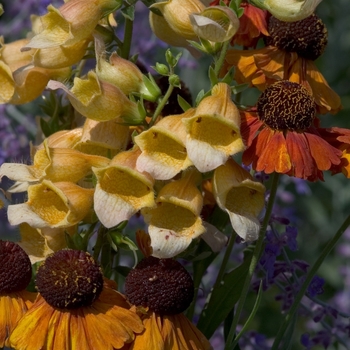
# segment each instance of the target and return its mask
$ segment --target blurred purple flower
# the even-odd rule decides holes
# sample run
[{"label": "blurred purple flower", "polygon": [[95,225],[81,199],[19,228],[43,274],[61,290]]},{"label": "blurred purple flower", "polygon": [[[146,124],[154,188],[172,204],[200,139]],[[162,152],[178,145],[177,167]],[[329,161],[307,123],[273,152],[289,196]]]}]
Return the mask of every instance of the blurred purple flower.
[{"label": "blurred purple flower", "polygon": [[317,295],[323,294],[324,291],[323,288],[325,282],[324,279],[318,276],[314,276],[309,285],[307,291],[310,297],[314,297]]}]

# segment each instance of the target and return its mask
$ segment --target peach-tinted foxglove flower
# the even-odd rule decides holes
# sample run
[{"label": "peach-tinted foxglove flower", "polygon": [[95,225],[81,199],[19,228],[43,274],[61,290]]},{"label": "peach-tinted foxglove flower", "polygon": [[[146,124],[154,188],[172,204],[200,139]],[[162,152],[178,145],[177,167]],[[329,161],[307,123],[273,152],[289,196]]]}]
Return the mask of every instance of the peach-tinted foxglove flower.
[{"label": "peach-tinted foxglove flower", "polygon": [[134,138],[135,142],[140,148],[142,152],[137,161],[137,168],[141,171],[146,171],[156,179],[163,180],[167,180],[172,178],[181,171],[192,165],[192,161],[188,157],[185,144],[187,135],[185,126],[182,122],[183,118],[188,118],[194,115],[195,109],[190,109],[180,115],[174,115],[165,117],[155,125],[138,135]]},{"label": "peach-tinted foxglove flower", "polygon": [[154,179],[147,172],[139,172],[136,168],[136,161],[141,152],[138,148],[131,149],[133,150],[118,153],[111,161],[108,167],[102,168],[92,168],[97,178],[96,188],[94,198],[94,208],[97,215],[102,224],[108,228],[112,227],[129,218],[142,208],[155,206],[153,188]]},{"label": "peach-tinted foxglove flower", "polygon": [[100,19],[109,12],[112,12],[117,5],[116,1],[112,0],[71,0],[64,4],[58,9],[51,5],[47,6],[48,13],[40,17],[41,25],[38,29],[36,34],[25,47],[29,48],[49,48],[62,45],[72,45],[85,40],[90,37]]},{"label": "peach-tinted foxglove flower", "polygon": [[81,114],[87,118],[99,121],[107,121],[119,118],[121,123],[123,119],[128,122],[132,122],[136,124],[141,122],[136,104],[128,99],[120,89],[113,85],[104,81],[99,80],[95,72],[91,71],[87,74],[87,79],[75,78],[73,87],[69,90],[65,85],[57,81],[51,80],[48,85],[49,88],[54,90],[61,88],[67,93],[67,96],[74,108]]},{"label": "peach-tinted foxglove flower", "polygon": [[275,17],[282,21],[288,22],[292,22],[301,20],[311,15],[315,10],[318,5],[322,0],[253,0],[252,2],[258,6],[268,11]]},{"label": "peach-tinted foxglove flower", "polygon": [[205,230],[200,217],[200,213],[203,205],[203,199],[201,193],[196,186],[199,176],[198,172],[194,168],[190,168],[185,172],[180,180],[173,181],[167,184],[160,190],[156,199],[157,208],[146,208],[141,211],[147,224],[149,225],[148,230],[151,240],[151,244],[153,251],[153,256],[160,258],[170,258],[175,256],[185,250],[195,238],[199,237]]},{"label": "peach-tinted foxglove flower", "polygon": [[43,180],[42,183],[28,186],[28,200],[26,203],[11,205],[8,206],[8,218],[11,225],[17,225],[25,222],[35,228],[52,227],[50,228],[67,227],[72,226],[80,222],[91,210],[93,202],[93,189],[88,189],[82,188],[75,184],[70,182],[61,182],[53,183],[47,180]]},{"label": "peach-tinted foxglove flower", "polygon": [[20,241],[17,242],[18,244],[28,255],[32,264],[44,260],[48,256],[59,250],[63,249],[68,247],[66,237],[65,238],[66,233],[71,234],[75,233],[78,227],[74,226],[65,228],[55,228],[45,227],[40,229],[32,227],[26,223],[24,223],[19,225],[20,235]]},{"label": "peach-tinted foxglove flower", "polygon": [[107,158],[93,155],[89,155],[69,148],[50,148],[45,141],[44,143],[44,147],[35,153],[34,158],[33,165],[29,165],[14,163],[4,163],[0,168],[0,178],[5,175],[12,180],[22,182],[38,182],[44,179],[47,179],[53,182],[68,181],[75,183],[90,173],[92,166],[97,167],[104,167],[108,165],[109,161]]},{"label": "peach-tinted foxglove flower", "polygon": [[31,101],[39,97],[45,88],[47,83],[51,79],[55,79],[60,80],[68,78],[70,74],[70,68],[54,69],[49,69],[38,67],[34,67],[32,64],[32,58],[31,54],[27,52],[23,53],[20,50],[24,43],[28,41],[25,39],[19,40],[5,45],[0,37],[0,82],[1,86],[0,97],[0,103],[23,104]]},{"label": "peach-tinted foxglove flower", "polygon": [[195,33],[201,38],[214,42],[223,42],[231,39],[237,31],[239,27],[239,20],[235,12],[228,7],[215,6],[204,9],[200,14],[191,14],[190,19]]},{"label": "peach-tinted foxglove flower", "polygon": [[116,120],[101,122],[90,119],[86,119],[82,131],[81,139],[74,145],[74,149],[78,150],[87,154],[91,154],[98,155],[110,158],[114,157],[119,151],[125,150],[130,140],[129,126],[121,124]]},{"label": "peach-tinted foxglove flower", "polygon": [[197,40],[197,35],[194,31],[193,27],[190,20],[190,15],[194,13],[199,13],[203,11],[205,7],[200,0],[170,0],[154,3],[151,7],[159,10],[162,14],[165,20],[173,31],[179,36],[185,39],[190,40]]},{"label": "peach-tinted foxglove flower", "polygon": [[253,241],[258,238],[260,227],[258,216],[264,207],[264,199],[265,187],[260,182],[254,181],[250,173],[237,164],[233,159],[229,159],[225,164],[219,167],[214,171],[213,184],[213,193],[220,208],[228,213],[230,218],[231,224],[236,233],[245,241]]},{"label": "peach-tinted foxglove flower", "polygon": [[210,171],[225,163],[229,156],[237,153],[243,151],[244,145],[240,133],[240,116],[237,108],[231,99],[231,89],[227,84],[219,83],[212,88],[212,95],[203,99],[199,104],[193,117],[183,119],[187,132],[186,149],[187,147],[188,156],[199,171],[204,172]]}]

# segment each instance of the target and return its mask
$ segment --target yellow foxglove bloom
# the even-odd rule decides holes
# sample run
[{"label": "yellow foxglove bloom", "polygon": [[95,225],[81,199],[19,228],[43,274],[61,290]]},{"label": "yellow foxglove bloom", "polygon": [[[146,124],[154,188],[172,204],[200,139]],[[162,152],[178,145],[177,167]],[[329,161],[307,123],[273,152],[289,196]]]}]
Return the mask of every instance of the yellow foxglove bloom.
[{"label": "yellow foxglove bloom", "polygon": [[40,145],[32,147],[36,150],[34,151],[39,150],[44,148],[44,144],[47,143],[48,147],[53,148],[73,148],[76,143],[79,142],[82,136],[83,130],[82,128],[74,128],[76,129],[68,130],[63,130],[56,132],[45,139],[45,142],[42,142]]},{"label": "yellow foxglove bloom", "polygon": [[75,150],[67,148],[52,148],[48,147],[47,142],[44,142],[44,147],[35,153],[33,165],[29,165],[13,163],[4,163],[0,168],[0,177],[5,176],[15,181],[24,182],[38,182],[44,179],[47,179],[53,182],[69,181],[75,183],[90,173],[91,173],[91,167],[103,167],[107,166],[110,160],[104,157],[85,154]]},{"label": "yellow foxglove bloom", "polygon": [[150,8],[155,8],[159,10],[163,15],[165,20],[174,32],[181,37],[187,40],[198,40],[197,36],[193,29],[190,19],[190,15],[193,13],[198,13],[202,12],[205,8],[204,4],[199,0],[169,0],[152,4]]},{"label": "yellow foxglove bloom", "polygon": [[196,186],[198,179],[198,172],[193,168],[186,171],[183,177],[179,180],[174,181],[167,184],[160,190],[156,199],[157,208],[146,208],[141,211],[147,224],[149,225],[148,229],[151,240],[151,244],[153,252],[152,255],[159,258],[170,258],[176,256],[187,248],[193,240],[205,232],[205,228],[200,217],[200,213],[203,205],[203,199],[201,193]]},{"label": "yellow foxglove bloom", "polygon": [[187,135],[186,147],[189,157],[198,170],[202,172],[207,172],[212,170],[225,163],[230,155],[233,155],[244,150],[244,144],[240,134],[240,115],[237,108],[231,99],[231,91],[229,86],[223,83],[219,83],[212,88],[212,95],[205,98],[200,102],[193,117],[183,119],[188,134]]},{"label": "yellow foxglove bloom", "polygon": [[53,183],[47,180],[43,180],[42,183],[28,186],[28,202],[14,205],[9,205],[8,210],[8,218],[11,225],[17,225],[25,222],[35,228],[40,228],[47,227],[56,228],[60,227],[63,228],[72,226],[78,223],[89,213],[93,203],[93,189],[84,189],[73,183],[69,182],[61,182]]},{"label": "yellow foxglove bloom", "polygon": [[97,178],[97,183],[94,198],[94,208],[97,215],[102,224],[108,228],[112,227],[123,221],[128,219],[142,208],[147,207],[152,207],[155,205],[153,189],[154,180],[148,173],[136,171],[136,162],[137,158],[141,153],[139,149],[132,149],[132,150],[119,153],[112,159],[108,167],[104,168],[92,168]]},{"label": "yellow foxglove bloom", "polygon": [[187,118],[193,116],[195,111],[194,109],[190,109],[181,115],[174,115],[165,117],[155,125],[138,135],[134,139],[135,143],[139,146],[142,152],[137,161],[137,169],[140,171],[145,171],[151,174],[155,179],[166,180],[173,178],[176,174],[192,165],[192,161],[188,157],[185,144],[186,142],[186,130],[185,126],[182,122],[182,118]]},{"label": "yellow foxglove bloom", "polygon": [[254,0],[253,3],[259,7],[268,11],[275,17],[282,21],[288,22],[292,22],[301,20],[311,15],[315,10],[318,5],[322,0]]},{"label": "yellow foxglove bloom", "polygon": [[231,39],[235,34],[238,30],[239,26],[239,20],[235,12],[228,7],[217,6],[213,6],[206,9],[199,14],[191,14],[190,17],[191,23],[196,34],[201,38],[214,42],[223,42]]},{"label": "yellow foxglove bloom", "polygon": [[[170,46],[186,48],[195,58],[200,56],[199,52],[190,45],[187,39],[181,36],[172,29],[172,28],[164,18],[164,17],[158,15],[151,11],[150,10],[149,17],[149,22],[152,30],[156,37],[170,45]],[[191,39],[194,41],[198,41],[198,37],[196,35]]]},{"label": "yellow foxglove bloom", "polygon": [[254,241],[258,238],[260,227],[258,216],[264,207],[264,198],[265,188],[260,182],[254,181],[250,173],[237,164],[234,160],[229,159],[226,164],[219,167],[215,170],[213,180],[213,193],[220,208],[229,214],[231,223],[233,228],[242,239],[247,242]]},{"label": "yellow foxglove bloom", "polygon": [[136,103],[130,101],[120,89],[109,83],[99,80],[95,72],[91,71],[88,74],[87,79],[75,78],[73,87],[69,90],[64,84],[53,80],[49,82],[48,87],[53,90],[61,88],[67,93],[68,98],[75,109],[81,114],[87,118],[99,121],[107,121],[119,118],[123,118],[127,121],[131,121],[137,124],[137,123],[141,122]]},{"label": "yellow foxglove bloom", "polygon": [[44,260],[48,256],[61,249],[68,248],[67,243],[65,236],[66,233],[71,234],[75,233],[77,228],[76,226],[65,228],[55,228],[45,227],[40,229],[32,227],[26,223],[22,223],[19,227],[21,239],[17,243],[28,255],[32,264]]},{"label": "yellow foxglove bloom", "polygon": [[48,69],[39,67],[35,67],[31,64],[32,60],[32,55],[28,52],[22,53],[20,49],[27,40],[26,39],[13,42],[9,44],[4,44],[0,38],[0,82],[1,86],[0,97],[0,103],[23,104],[31,101],[40,96],[50,79],[56,79],[60,80],[69,77],[70,73],[70,68],[54,69]]},{"label": "yellow foxglove bloom", "polygon": [[75,144],[74,149],[78,150],[84,153],[98,155],[110,158],[114,157],[119,152],[126,149],[127,146],[130,141],[130,134],[128,126],[118,123],[117,120],[112,120],[104,122],[100,122],[90,119],[86,119],[83,128],[81,139]]},{"label": "yellow foxglove bloom", "polygon": [[40,17],[41,25],[38,32],[25,47],[30,48],[37,48],[41,49],[64,45],[72,45],[85,40],[91,36],[96,26],[101,18],[116,7],[116,1],[112,0],[71,0],[57,9],[51,5],[48,6],[48,13]]}]

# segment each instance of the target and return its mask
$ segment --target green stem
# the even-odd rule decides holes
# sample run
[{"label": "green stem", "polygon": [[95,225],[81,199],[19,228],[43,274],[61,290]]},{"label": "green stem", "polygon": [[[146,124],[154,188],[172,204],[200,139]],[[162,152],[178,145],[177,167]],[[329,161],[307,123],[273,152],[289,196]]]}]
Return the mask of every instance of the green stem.
[{"label": "green stem", "polygon": [[280,327],[275,339],[273,346],[271,350],[277,350],[280,343],[291,320],[293,316],[297,310],[302,299],[305,294],[310,283],[312,279],[323,262],[328,255],[333,249],[336,244],[346,229],[350,224],[350,214],[345,220],[338,230],[335,235],[328,243],[310,270],[297,295],[294,300],[294,301],[281,326]]},{"label": "green stem", "polygon": [[129,59],[131,45],[133,30],[133,21],[127,18],[125,19],[124,34],[124,39],[121,51],[121,57],[125,59]]},{"label": "green stem", "polygon": [[173,91],[174,87],[173,85],[169,84],[168,90],[161,100],[156,109],[149,124],[149,128],[154,125],[154,124],[161,112],[171,95],[172,91]]},{"label": "green stem", "polygon": [[228,50],[229,45],[229,41],[224,42],[224,43],[220,52],[220,54],[216,62],[215,61],[215,66],[214,71],[216,76],[218,76],[221,69],[223,65],[227,50]]},{"label": "green stem", "polygon": [[274,173],[272,180],[272,184],[270,192],[269,200],[267,206],[265,216],[260,230],[259,237],[256,243],[251,260],[248,273],[244,283],[240,298],[238,302],[235,314],[228,337],[226,343],[225,350],[229,350],[232,349],[232,345],[234,338],[236,330],[243,308],[250,285],[251,279],[262,253],[263,243],[273,207],[278,185],[279,177],[279,173]]},{"label": "green stem", "polygon": [[230,236],[223,260],[221,264],[220,269],[215,282],[213,289],[214,289],[219,286],[221,282],[229,259],[234,245],[235,240],[235,236],[234,233]]},{"label": "green stem", "polygon": [[107,229],[103,226],[101,225],[98,231],[98,234],[96,242],[94,248],[93,257],[97,262],[104,242],[106,233],[107,233]]}]

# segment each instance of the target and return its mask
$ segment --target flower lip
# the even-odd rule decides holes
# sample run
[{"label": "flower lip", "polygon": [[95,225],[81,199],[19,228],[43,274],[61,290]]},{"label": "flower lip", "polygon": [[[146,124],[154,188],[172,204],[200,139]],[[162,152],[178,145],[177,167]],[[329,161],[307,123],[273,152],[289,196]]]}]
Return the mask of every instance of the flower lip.
[{"label": "flower lip", "polygon": [[137,306],[149,307],[153,311],[157,313],[167,315],[178,314],[187,309],[193,299],[194,293],[194,287],[192,278],[184,267],[178,261],[171,259],[159,259],[151,256],[142,260],[128,275],[125,282],[125,293],[128,301]]},{"label": "flower lip", "polygon": [[57,252],[47,258],[43,264],[39,267],[36,278],[36,285],[39,292],[50,306],[60,309],[74,309],[86,306],[90,306],[99,296],[103,287],[103,277],[101,269],[89,253],[82,251],[68,249],[64,249]]},{"label": "flower lip", "polygon": [[268,87],[261,95],[258,100],[257,105],[258,118],[272,129],[282,131],[286,130],[297,131],[303,131],[310,127],[316,114],[316,106],[313,98],[310,94],[307,89],[300,84],[288,81],[280,81]]},{"label": "flower lip", "polygon": [[323,52],[327,44],[328,38],[328,32],[323,22],[314,13],[312,15],[300,21],[292,22],[283,22],[274,17],[270,17],[268,29],[270,36],[265,39],[267,45],[272,45],[288,52],[296,52],[301,57],[311,60],[316,60]]},{"label": "flower lip", "polygon": [[21,247],[17,244],[13,242],[5,241],[0,241],[0,293],[8,293],[17,292],[25,289],[29,283],[31,279],[32,273],[31,263],[29,257]]}]

